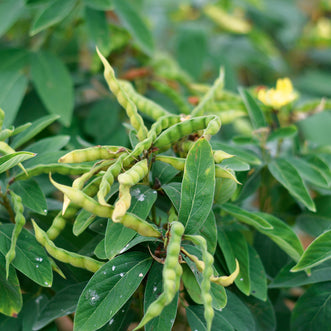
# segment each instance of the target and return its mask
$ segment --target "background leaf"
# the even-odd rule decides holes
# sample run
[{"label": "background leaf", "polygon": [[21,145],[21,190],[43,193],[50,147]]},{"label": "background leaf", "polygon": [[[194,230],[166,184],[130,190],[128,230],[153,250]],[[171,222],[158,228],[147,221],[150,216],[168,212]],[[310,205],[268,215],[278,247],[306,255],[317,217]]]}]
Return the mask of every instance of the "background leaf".
[{"label": "background leaf", "polygon": [[35,154],[34,153],[26,152],[17,152],[9,154],[0,157],[0,173],[2,173],[12,168],[22,162],[35,156]]},{"label": "background leaf", "polygon": [[203,224],[211,209],[213,201],[215,186],[215,167],[211,147],[206,139],[199,139],[193,146],[187,156],[183,177],[179,212],[178,216],[178,220],[185,225],[185,233],[190,234],[194,234]]},{"label": "background leaf", "polygon": [[74,92],[72,79],[68,70],[62,61],[55,55],[49,52],[44,51],[40,51],[31,55],[31,79],[42,101],[49,112],[60,116],[59,120],[67,127],[71,122],[74,104]]},{"label": "background leaf", "polygon": [[0,36],[2,36],[11,26],[14,23],[21,13],[24,7],[24,1],[22,0],[13,1],[9,0],[5,0],[0,3]]}]

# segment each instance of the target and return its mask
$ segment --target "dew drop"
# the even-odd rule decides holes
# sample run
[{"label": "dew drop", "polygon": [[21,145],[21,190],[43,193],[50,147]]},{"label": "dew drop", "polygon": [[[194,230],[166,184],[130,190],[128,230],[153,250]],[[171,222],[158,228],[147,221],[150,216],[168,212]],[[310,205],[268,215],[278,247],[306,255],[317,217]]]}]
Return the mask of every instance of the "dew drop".
[{"label": "dew drop", "polygon": [[37,263],[36,268],[39,268],[39,265]]},{"label": "dew drop", "polygon": [[245,279],[241,278],[240,277],[240,281],[243,281]]},{"label": "dew drop", "polygon": [[108,273],[106,272],[105,270],[103,273],[104,275]]},{"label": "dew drop", "polygon": [[47,213],[47,209],[42,210],[45,212],[43,213]]},{"label": "dew drop", "polygon": [[156,285],[153,289],[153,291],[154,293],[157,289]]},{"label": "dew drop", "polygon": [[142,272],[141,274],[140,272],[139,277],[143,277],[144,276]]},{"label": "dew drop", "polygon": [[112,266],[112,270],[113,272],[116,268],[116,266]]},{"label": "dew drop", "polygon": [[114,321],[114,319],[112,319],[109,321],[109,325],[112,325]]},{"label": "dew drop", "polygon": [[120,276],[123,277],[124,275],[124,273],[120,273]]},{"label": "dew drop", "polygon": [[140,189],[138,188],[133,190],[132,189],[131,195],[136,197],[137,196],[140,194]]},{"label": "dew drop", "polygon": [[43,258],[41,257],[36,257],[35,260],[39,262],[42,262],[43,260]]},{"label": "dew drop", "polygon": [[145,200],[145,194],[139,194],[141,195],[137,196],[137,200],[141,202]]}]

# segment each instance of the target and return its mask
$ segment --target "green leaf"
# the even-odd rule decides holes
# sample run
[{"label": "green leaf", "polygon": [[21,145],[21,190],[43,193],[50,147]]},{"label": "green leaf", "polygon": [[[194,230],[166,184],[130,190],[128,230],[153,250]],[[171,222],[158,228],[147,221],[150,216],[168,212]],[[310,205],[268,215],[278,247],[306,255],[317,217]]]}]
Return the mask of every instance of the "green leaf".
[{"label": "green leaf", "polygon": [[92,222],[96,219],[96,215],[93,215],[89,212],[83,209],[82,209],[78,214],[74,222],[73,228],[73,232],[75,236],[78,236],[87,229]]},{"label": "green leaf", "polygon": [[216,313],[221,315],[233,327],[237,330],[244,331],[255,331],[255,322],[253,317],[250,311],[244,303],[232,292],[227,290],[228,303],[227,303],[226,307],[219,312]]},{"label": "green leaf", "polygon": [[300,331],[330,330],[331,302],[331,282],[325,282],[312,285],[299,299],[296,304],[293,311],[291,319],[291,330]]},{"label": "green leaf", "polygon": [[60,116],[60,120],[65,126],[69,126],[71,122],[74,104],[74,94],[72,78],[68,70],[61,60],[55,55],[51,53],[43,51],[40,51],[31,55],[31,79],[42,101],[46,108],[51,114],[55,114]]},{"label": "green leaf", "polygon": [[26,130],[17,135],[13,140],[11,146],[15,149],[21,146],[28,141],[34,137],[44,129],[60,117],[56,115],[48,115],[43,117],[42,117],[32,123],[32,125]]},{"label": "green leaf", "polygon": [[276,330],[276,319],[274,309],[272,304],[269,299],[265,302],[262,301],[251,296],[247,297],[241,296],[241,299],[250,310],[255,320],[255,331],[272,331]]},{"label": "green leaf", "polygon": [[231,158],[223,160],[221,164],[224,167],[229,168],[235,171],[246,171],[250,169],[250,165],[236,157],[231,157]]},{"label": "green leaf", "polygon": [[287,127],[282,127],[277,129],[270,133],[270,134],[267,139],[268,142],[281,139],[288,138],[292,137],[297,134],[297,128],[295,125],[291,125]]},{"label": "green leaf", "polygon": [[91,39],[94,43],[101,51],[105,56],[108,56],[111,50],[111,46],[112,42],[111,40],[110,31],[107,20],[106,13],[103,11],[96,10],[85,7],[85,17],[88,33]]},{"label": "green leaf", "polygon": [[36,155],[34,153],[26,152],[21,151],[23,152],[17,152],[5,155],[5,156],[0,157],[0,173],[2,173],[12,168],[22,162],[35,156]]},{"label": "green leaf", "polygon": [[[186,308],[186,313],[188,322],[192,330],[203,331],[207,331],[207,328],[204,316],[204,309],[202,305],[191,305]],[[212,330],[232,331],[236,331],[235,330],[229,322],[220,314],[216,311],[215,310],[215,314],[212,325]]]},{"label": "green leaf", "polygon": [[55,0],[48,3],[46,7],[44,7],[40,14],[36,16],[32,24],[30,31],[30,36],[33,36],[43,30],[59,22],[65,18],[70,12],[73,8],[76,2],[75,0],[65,0],[67,1],[59,0]]},{"label": "green leaf", "polygon": [[45,138],[38,141],[29,145],[25,148],[28,151],[33,152],[39,154],[44,153],[50,150],[55,151],[57,151],[67,145],[70,139],[70,136],[66,135],[57,135],[57,136]]},{"label": "green leaf", "polygon": [[151,266],[152,260],[149,255],[141,252],[130,252],[115,258],[104,265],[94,274],[88,283],[80,297],[75,317],[74,331],[86,331],[95,330],[99,328],[109,321],[133,294],[141,282]]},{"label": "green leaf", "polygon": [[67,286],[56,293],[42,308],[38,317],[33,326],[33,330],[39,330],[54,320],[59,317],[68,315],[76,311],[77,303],[80,296],[86,284],[86,282]]},{"label": "green leaf", "polygon": [[239,273],[235,281],[235,283],[240,291],[247,295],[251,294],[251,285],[249,267],[249,256],[248,247],[247,243],[243,234],[237,231],[225,231],[221,228],[218,232],[218,244],[221,249],[225,259],[229,272],[230,274],[235,270],[236,266],[235,259],[237,259],[239,263],[240,269]]},{"label": "green leaf", "polygon": [[272,240],[295,261],[299,261],[298,260],[303,252],[302,245],[300,241],[293,230],[283,221],[279,219],[272,215],[265,213],[257,212],[256,215],[261,217],[265,219],[270,224],[273,226],[273,229],[267,230],[269,229],[258,229],[261,233],[267,236]]},{"label": "green leaf", "polygon": [[25,94],[28,85],[28,81],[25,75],[24,76],[20,71],[0,71],[0,87],[1,85],[0,94],[0,106],[5,112],[4,127],[9,127],[14,121]]},{"label": "green leaf", "polygon": [[290,163],[284,159],[279,158],[274,160],[268,164],[268,168],[271,173],[275,178],[278,181],[283,185],[296,200],[304,204],[309,210],[314,211],[316,210],[315,205],[309,194],[309,193],[300,175],[294,166]]},{"label": "green leaf", "polygon": [[267,301],[267,279],[265,270],[262,262],[260,257],[254,248],[248,244],[249,260],[249,269],[251,284],[251,295],[263,301]]},{"label": "green leaf", "polygon": [[253,127],[255,130],[260,128],[262,127],[266,127],[267,125],[262,111],[255,100],[248,91],[242,88],[239,88],[239,91],[242,98],[244,102]]},{"label": "green leaf", "polygon": [[173,182],[174,183],[167,184],[162,186],[162,188],[170,200],[177,211],[178,211],[180,206],[181,190],[181,183]]},{"label": "green leaf", "polygon": [[[52,283],[53,276],[51,264],[44,249],[30,232],[23,228],[22,230],[16,244],[16,256],[12,263],[13,266],[32,280],[41,286],[50,287]],[[2,254],[6,254],[10,247],[11,235],[14,225],[10,224],[4,224],[0,226],[0,251]]]},{"label": "green leaf", "polygon": [[239,159],[250,164],[255,165],[259,165],[262,163],[259,157],[253,151],[240,147],[234,145],[224,144],[220,142],[216,141],[212,141],[211,143],[213,150],[222,150],[230,154],[234,155]]},{"label": "green leaf", "polygon": [[40,187],[36,181],[32,179],[30,179],[23,181],[17,181],[11,186],[14,192],[21,196],[22,200],[24,206],[29,208],[39,214],[46,215],[47,213],[47,206],[46,199],[44,194],[41,190]]},{"label": "green leaf", "polygon": [[160,183],[162,185],[167,183],[171,181],[171,180],[180,172],[170,165],[160,161],[155,161],[152,166],[153,183],[157,179]]},{"label": "green leaf", "polygon": [[205,139],[199,139],[190,150],[186,159],[182,183],[181,198],[178,220],[185,225],[185,234],[195,234],[203,224],[211,209],[214,197],[215,183],[215,168],[212,151],[209,142]]},{"label": "green leaf", "polygon": [[213,255],[215,252],[217,245],[217,228],[215,216],[213,211],[211,211],[206,219],[206,220],[203,225],[200,229],[199,231],[202,236],[206,239],[208,251]]},{"label": "green leaf", "polygon": [[136,9],[134,8],[129,0],[114,0],[115,11],[119,18],[121,22],[134,38],[135,41],[141,50],[147,54],[151,56],[153,54],[154,48],[152,36],[151,31],[146,25],[142,19],[139,15]]},{"label": "green leaf", "polygon": [[16,1],[9,0],[5,0],[0,2],[0,36],[2,36],[12,25],[20,15],[21,14],[23,9],[24,9],[24,1],[22,0],[14,0]]},{"label": "green leaf", "polygon": [[[115,256],[120,253],[136,234],[136,232],[118,223],[113,223],[110,219],[108,223],[105,236],[105,250],[107,258],[111,259]],[[157,192],[149,187],[142,185],[135,185],[131,190],[131,205],[128,212],[132,213],[145,220],[149,214],[151,209],[155,202],[157,197]]]},{"label": "green leaf", "polygon": [[84,4],[89,7],[98,10],[104,10],[104,11],[108,10],[112,10],[113,8],[113,0],[92,0],[94,1],[88,0],[84,0]]},{"label": "green leaf", "polygon": [[5,266],[6,264],[4,256],[0,253],[0,294],[1,292],[0,299],[0,313],[13,317],[17,317],[18,314],[21,309],[23,303],[22,300],[22,296],[18,279],[15,270],[10,264],[9,269],[9,275],[7,280],[6,277],[6,273]]},{"label": "green leaf", "polygon": [[188,73],[194,78],[197,79],[201,73],[205,59],[208,53],[206,32],[198,26],[194,25],[193,26],[187,25],[188,26],[183,25],[177,33],[176,44],[176,52],[179,65],[183,69]]},{"label": "green leaf", "polygon": [[296,265],[290,271],[294,272],[310,268],[315,266],[331,258],[331,251],[330,247],[331,239],[331,230],[325,232],[316,238],[307,248]]},{"label": "green leaf", "polygon": [[328,260],[312,268],[310,276],[308,276],[306,272],[302,271],[296,272],[294,273],[290,271],[295,264],[292,262],[282,268],[275,278],[272,281],[269,285],[269,288],[284,288],[295,287],[328,281],[331,281],[331,260]]},{"label": "green leaf", "polygon": [[[151,268],[148,277],[145,289],[144,302],[144,312],[146,313],[147,309],[151,303],[155,301],[163,291],[163,282],[162,275],[163,265],[158,263],[154,263]],[[177,312],[177,309],[179,293],[178,291],[172,302],[164,308],[161,314],[146,324],[145,329],[147,331],[157,330],[160,331],[171,331],[174,323]]]},{"label": "green leaf", "polygon": [[267,221],[263,218],[255,213],[249,212],[235,205],[228,203],[226,203],[222,205],[222,209],[233,216],[240,221],[247,224],[252,226],[259,230],[262,229],[272,229],[272,225]]},{"label": "green leaf", "polygon": [[327,188],[329,185],[328,181],[326,176],[323,176],[323,172],[317,167],[316,167],[314,163],[306,161],[306,160],[299,158],[289,157],[291,158],[287,158],[287,159],[297,170],[302,178],[315,185]]}]

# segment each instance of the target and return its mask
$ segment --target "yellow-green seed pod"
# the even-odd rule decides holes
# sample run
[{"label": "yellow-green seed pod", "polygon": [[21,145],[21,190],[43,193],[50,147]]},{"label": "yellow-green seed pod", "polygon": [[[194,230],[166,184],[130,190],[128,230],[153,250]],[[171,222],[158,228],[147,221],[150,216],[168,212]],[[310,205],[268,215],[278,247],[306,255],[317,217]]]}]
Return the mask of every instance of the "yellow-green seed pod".
[{"label": "yellow-green seed pod", "polygon": [[45,232],[32,220],[32,222],[34,229],[36,238],[39,243],[44,246],[48,253],[53,257],[61,262],[68,263],[76,267],[83,268],[87,270],[92,272],[96,272],[104,263],[88,257],[65,250],[61,248],[56,247],[54,243],[50,240]]},{"label": "yellow-green seed pod", "polygon": [[125,148],[118,146],[96,146],[90,147],[84,149],[80,149],[74,150],[66,154],[59,159],[58,162],[63,163],[78,163],[90,161],[94,161],[104,159],[116,159],[122,154],[128,152]]},{"label": "yellow-green seed pod", "polygon": [[231,178],[216,178],[215,190],[214,199],[215,203],[220,204],[222,204],[228,201],[233,196],[236,191],[237,187],[237,183]]},{"label": "yellow-green seed pod", "polygon": [[237,259],[234,261],[236,262],[236,266],[235,270],[231,275],[227,276],[221,276],[217,277],[213,276],[210,278],[211,281],[215,283],[225,287],[230,286],[234,282],[238,275],[240,270],[239,263]]}]

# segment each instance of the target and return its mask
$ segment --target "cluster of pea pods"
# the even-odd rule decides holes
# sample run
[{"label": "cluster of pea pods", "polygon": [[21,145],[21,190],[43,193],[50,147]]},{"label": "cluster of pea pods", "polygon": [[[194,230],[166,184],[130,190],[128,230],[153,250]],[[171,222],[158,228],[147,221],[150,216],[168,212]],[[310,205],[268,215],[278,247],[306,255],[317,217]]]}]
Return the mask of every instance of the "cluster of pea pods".
[{"label": "cluster of pea pods", "polygon": [[[140,182],[147,183],[151,165],[156,160],[169,164],[178,170],[183,171],[185,166],[185,157],[195,142],[187,137],[208,139],[220,130],[221,121],[218,115],[206,115],[206,111],[216,92],[223,84],[223,71],[219,77],[190,114],[172,114],[159,105],[136,92],[130,82],[118,80],[112,67],[98,50],[99,56],[104,66],[104,75],[110,89],[126,112],[139,141],[132,150],[119,146],[97,146],[72,151],[60,158],[58,172],[76,175],[80,174],[69,187],[55,182],[50,173],[50,179],[53,185],[64,194],[63,210],[56,216],[50,228],[45,233],[34,221],[33,224],[37,240],[44,246],[50,255],[60,261],[95,272],[102,266],[103,262],[59,248],[53,242],[63,229],[68,221],[73,219],[79,210],[83,209],[97,216],[109,219],[135,231],[143,236],[163,239],[166,254],[163,269],[163,293],[149,307],[136,329],[140,328],[152,319],[160,314],[165,306],[172,302],[180,286],[181,276],[183,272],[181,254],[183,254],[196,264],[197,269],[202,275],[201,289],[207,327],[210,331],[214,314],[210,291],[211,281],[223,286],[232,285],[239,272],[239,266],[237,261],[236,268],[230,276],[214,276],[213,257],[208,251],[206,239],[202,235],[186,234],[184,225],[178,221],[178,216],[173,208],[170,210],[166,233],[150,222],[128,212],[131,204],[131,188]],[[215,177],[220,178],[229,178],[236,181],[234,173],[218,165],[225,159],[233,156],[221,150],[213,151],[215,166]],[[182,241],[187,241],[199,247],[202,254],[202,260],[191,254],[181,246]],[[119,194],[115,205],[110,205],[107,197],[115,180],[119,182]],[[138,110],[155,121],[148,131]],[[174,147],[180,157],[160,154]],[[95,162],[92,167],[76,165],[86,161]],[[53,168],[41,171],[58,171]]]}]

